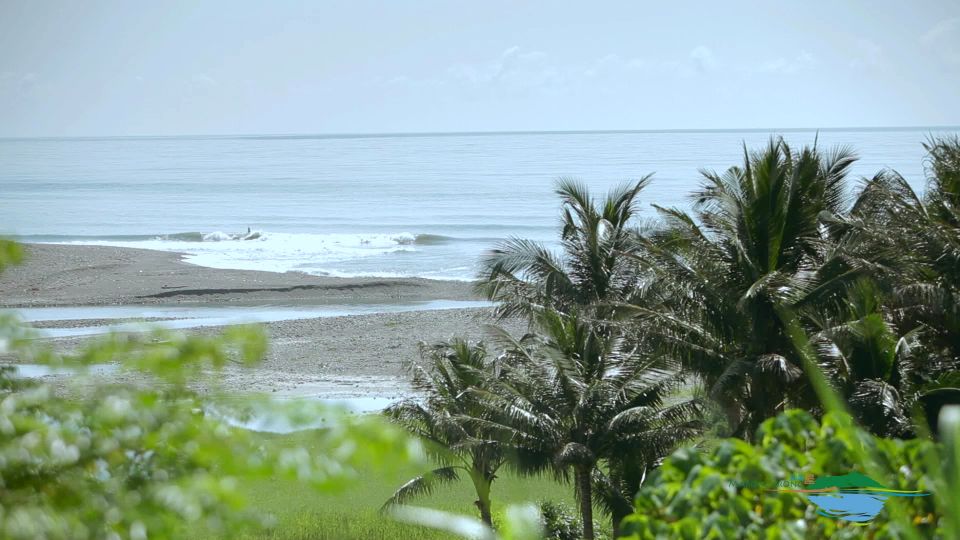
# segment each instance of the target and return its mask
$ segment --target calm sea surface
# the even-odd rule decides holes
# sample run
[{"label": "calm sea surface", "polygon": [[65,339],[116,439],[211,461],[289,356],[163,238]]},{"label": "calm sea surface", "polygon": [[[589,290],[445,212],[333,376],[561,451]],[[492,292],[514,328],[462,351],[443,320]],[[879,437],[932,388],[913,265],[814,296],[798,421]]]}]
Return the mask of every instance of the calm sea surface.
[{"label": "calm sea surface", "polygon": [[[295,271],[326,275],[419,276],[462,280],[474,276],[476,258],[498,240],[513,235],[545,240],[555,238],[559,204],[551,192],[558,176],[579,177],[598,193],[624,181],[654,173],[654,183],[641,195],[645,214],[652,215],[648,204],[687,207],[687,194],[700,183],[699,168],[724,169],[741,161],[743,144],[755,149],[769,140],[769,132],[703,132],[559,133],[446,135],[130,138],[0,140],[0,232],[26,241],[126,246],[185,252],[190,262],[211,267]],[[923,142],[934,130],[820,131],[819,146],[849,145],[860,155],[850,184],[883,168],[897,169],[917,188],[924,186]],[[782,134],[795,146],[814,142],[815,132],[797,131]]]}]

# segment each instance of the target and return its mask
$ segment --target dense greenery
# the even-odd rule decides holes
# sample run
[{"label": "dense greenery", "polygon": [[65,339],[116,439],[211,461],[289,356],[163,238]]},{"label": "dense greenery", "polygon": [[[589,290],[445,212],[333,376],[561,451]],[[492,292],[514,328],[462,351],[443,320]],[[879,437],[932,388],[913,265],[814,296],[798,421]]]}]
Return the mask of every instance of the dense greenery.
[{"label": "dense greenery", "polygon": [[[763,422],[755,435],[755,446],[735,438],[722,441],[708,454],[684,447],[669,457],[640,491],[636,499],[636,513],[625,520],[624,536],[635,539],[672,538],[697,540],[705,538],[874,538],[905,537],[904,528],[911,527],[925,538],[938,534],[946,537],[936,517],[937,501],[932,497],[891,498],[887,505],[897,504],[910,519],[907,523],[878,519],[864,526],[818,515],[804,495],[776,490],[779,485],[799,485],[806,476],[843,475],[866,467],[859,450],[862,443],[855,431],[837,420],[832,413],[824,417],[821,425],[806,411],[791,410]],[[940,466],[931,469],[925,459],[934,450],[932,441],[916,439],[906,441],[869,437],[884,467],[882,476],[870,476],[886,487],[899,490],[929,490],[944,472]]]},{"label": "dense greenery", "polygon": [[660,367],[635,351],[629,341],[617,335],[605,335],[583,318],[546,311],[538,322],[542,334],[517,341],[506,336],[503,357],[511,367],[502,378],[481,394],[487,409],[475,422],[491,437],[507,442],[514,450],[513,458],[521,470],[531,473],[551,472],[564,479],[570,474],[580,507],[585,539],[593,537],[593,506],[596,502],[613,517],[615,530],[618,521],[630,511],[630,499],[638,487],[644,473],[677,445],[695,434],[696,404],[686,400],[666,406],[664,397],[679,384],[676,374]]},{"label": "dense greenery", "polygon": [[[497,444],[504,463],[526,473],[550,472],[573,485],[579,503],[584,538],[594,538],[593,507],[611,516],[615,535],[637,489],[659,480],[645,478],[671,450],[686,442],[714,446],[711,436],[723,432],[762,446],[732,443],[745,454],[763,452],[770,419],[795,406],[822,416],[828,396],[877,436],[914,437],[927,431],[944,404],[959,402],[957,389],[960,240],[960,140],[949,138],[928,141],[930,180],[923,198],[893,171],[882,171],[855,190],[847,174],[856,157],[846,148],[825,152],[815,146],[795,150],[778,138],[757,152],[744,151],[743,163],[720,173],[704,170],[702,187],[692,195],[692,211],[657,207],[658,221],[641,225],[635,219],[640,196],[649,179],[615,189],[598,202],[577,181],[563,180],[556,186],[562,205],[559,253],[530,240],[512,239],[493,250],[484,261],[477,290],[498,304],[500,317],[521,316],[532,332],[519,339],[494,330],[498,350],[496,375],[478,369],[479,383],[459,391],[457,400],[471,403],[471,411],[451,410],[449,417],[473,443]],[[702,387],[705,399],[683,399],[670,393]],[[702,529],[652,529],[660,536]],[[818,389],[814,379],[825,375],[830,389]],[[923,410],[929,422],[914,423],[913,414]],[[852,467],[849,459],[835,459],[833,466]],[[916,455],[896,457],[916,465]],[[697,455],[690,445],[681,452]]]},{"label": "dense greenery", "polygon": [[[389,469],[412,460],[414,449],[402,433],[372,419],[338,422],[316,436],[320,446],[311,454],[299,447],[266,452],[247,431],[229,426],[223,414],[242,414],[223,403],[214,415],[215,396],[199,397],[185,387],[186,380],[200,378],[202,370],[218,368],[231,358],[246,362],[258,361],[264,345],[262,333],[239,327],[216,339],[157,333],[140,338],[119,336],[91,345],[76,356],[58,357],[46,350],[33,348],[27,336],[8,323],[2,325],[7,346],[35,361],[76,368],[117,359],[125,368],[145,370],[154,378],[148,388],[105,385],[78,375],[78,385],[57,391],[49,386],[16,377],[9,367],[0,372],[0,536],[7,538],[172,538],[184,525],[201,526],[212,532],[232,533],[269,524],[268,517],[235,492],[238,479],[292,478],[321,491],[340,491],[357,479],[359,466]],[[312,407],[296,414],[340,416],[335,412]]]},{"label": "dense greenery", "polygon": [[833,301],[860,272],[857,260],[834,249],[836,233],[826,222],[843,212],[844,176],[853,160],[850,153],[841,149],[825,156],[812,147],[796,152],[778,139],[762,151],[744,156],[744,163],[721,174],[705,171],[703,189],[694,195],[694,215],[675,209],[659,209],[665,225],[647,235],[643,266],[659,289],[656,303],[645,302],[635,305],[641,321],[659,337],[657,347],[662,353],[679,357],[690,371],[697,374],[726,413],[732,433],[748,438],[762,421],[791,404],[811,406],[798,361],[776,312],[779,306],[821,305]]},{"label": "dense greenery", "polygon": [[814,410],[818,407],[779,314],[785,309],[797,314],[805,332],[816,342],[819,363],[852,406],[859,419],[878,435],[910,436],[914,431],[908,420],[910,407],[927,389],[948,384],[943,377],[960,367],[956,330],[957,250],[960,240],[957,213],[958,140],[947,139],[928,142],[931,176],[924,200],[916,196],[903,179],[887,170],[867,181],[849,205],[844,194],[854,191],[845,176],[853,157],[842,149],[824,155],[810,147],[794,153],[783,141],[772,141],[764,151],[745,156],[743,165],[721,174],[706,172],[703,190],[695,195],[695,215],[661,208],[662,226],[644,236],[643,272],[661,291],[655,302],[637,303],[636,309],[662,354],[677,355],[702,382],[727,415],[732,434],[749,439],[761,421],[792,405]]}]

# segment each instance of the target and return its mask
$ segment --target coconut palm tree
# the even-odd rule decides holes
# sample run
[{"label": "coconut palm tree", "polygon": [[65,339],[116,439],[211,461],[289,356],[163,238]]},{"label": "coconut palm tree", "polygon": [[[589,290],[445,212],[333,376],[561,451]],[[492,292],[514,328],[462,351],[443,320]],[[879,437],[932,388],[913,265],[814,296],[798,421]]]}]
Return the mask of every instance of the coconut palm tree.
[{"label": "coconut palm tree", "polygon": [[665,354],[675,355],[704,381],[712,396],[724,407],[733,433],[748,439],[764,419],[774,415],[789,403],[800,404],[810,398],[798,358],[777,315],[779,306],[787,305],[796,308],[835,302],[850,283],[869,270],[866,264],[836,248],[840,232],[832,225],[846,210],[844,178],[855,157],[843,147],[825,154],[810,146],[794,152],[783,139],[775,139],[762,151],[744,154],[744,163],[721,173],[703,171],[703,188],[694,194],[694,213],[658,207],[664,225],[643,238],[644,250],[636,252],[644,270],[660,289],[655,304],[635,303],[633,309]]},{"label": "coconut palm tree", "polygon": [[585,311],[588,306],[597,310],[628,297],[637,285],[634,263],[624,256],[637,248],[631,226],[637,210],[638,196],[651,179],[647,176],[637,182],[623,185],[610,191],[602,201],[594,201],[583,183],[570,179],[560,179],[555,190],[562,200],[562,228],[559,253],[555,253],[541,243],[513,237],[491,251],[481,263],[478,291],[488,299],[497,302],[499,316],[523,315],[531,317],[539,310],[550,309],[566,312],[574,308]]},{"label": "coconut palm tree", "polygon": [[923,196],[918,195],[903,176],[891,171],[879,174],[868,182],[859,196],[856,207],[861,225],[877,232],[871,239],[870,248],[897,255],[886,276],[892,283],[891,303],[896,317],[895,322],[903,332],[920,329],[930,354],[936,356],[942,365],[930,368],[940,373],[956,368],[960,362],[960,136],[930,139],[924,146],[929,156],[927,189]]},{"label": "coconut palm tree", "polygon": [[[498,302],[498,316],[524,315],[540,335],[528,337],[545,356],[536,362],[523,343],[506,340],[512,351],[509,385],[498,385],[499,392],[487,392],[494,413],[514,399],[525,399],[529,414],[559,414],[550,432],[537,433],[535,426],[516,425],[521,418],[512,416],[501,418],[500,429],[512,426],[509,439],[522,470],[541,473],[546,468],[564,476],[571,472],[581,504],[585,534],[592,536],[593,485],[599,490],[601,507],[613,516],[614,526],[632,510],[632,499],[647,468],[653,466],[672,444],[690,435],[695,427],[688,417],[672,416],[693,410],[689,403],[667,410],[659,409],[664,394],[678,378],[668,365],[645,357],[642,331],[618,323],[620,306],[645,294],[650,285],[641,281],[636,261],[631,257],[640,246],[635,221],[639,193],[650,182],[650,177],[611,190],[603,200],[596,201],[581,182],[561,178],[556,189],[562,204],[560,251],[554,252],[538,242],[513,238],[497,247],[483,261],[478,290],[489,299]],[[602,436],[587,436],[577,430],[592,429],[585,415],[613,415],[630,410],[614,426]],[[663,379],[663,383],[642,396],[633,394],[637,381]],[[617,376],[623,378],[622,395],[615,394]],[[583,438],[601,444],[603,448],[585,445]],[[589,398],[591,410],[575,401]],[[677,422],[662,430],[667,419]],[[603,462],[609,477],[596,465]],[[543,387],[547,380],[554,386]]]},{"label": "coconut palm tree", "polygon": [[915,399],[921,401],[932,427],[939,407],[951,403],[960,403],[960,379],[956,375],[960,367],[960,136],[930,138],[924,145],[928,154],[926,191],[919,195],[902,176],[893,171],[883,171],[866,182],[858,197],[847,226],[859,232],[862,248],[883,256],[886,260],[876,273],[885,295],[884,318],[894,334],[912,336],[909,370],[900,380],[899,397],[909,402]]},{"label": "coconut palm tree", "polygon": [[912,436],[912,427],[909,421],[910,411],[917,394],[912,379],[920,360],[914,352],[919,345],[917,331],[900,336],[884,312],[882,303],[886,296],[873,280],[864,278],[849,288],[841,310],[834,317],[815,314],[810,317],[820,328],[811,341],[817,345],[821,368],[833,381],[839,391],[847,400],[861,425],[880,436],[901,437]]},{"label": "coconut palm tree", "polygon": [[484,388],[499,377],[498,361],[488,359],[484,344],[471,344],[461,339],[455,339],[450,342],[422,347],[422,355],[429,365],[413,365],[413,387],[424,396],[423,400],[409,399],[386,409],[387,416],[424,442],[429,455],[443,466],[416,477],[403,484],[385,504],[385,508],[395,504],[401,504],[415,497],[427,495],[438,485],[459,480],[462,473],[471,480],[477,495],[476,504],[483,522],[492,526],[490,491],[498,470],[506,462],[502,443],[484,437],[462,419],[481,415],[484,409],[468,391],[473,388]]},{"label": "coconut palm tree", "polygon": [[[504,376],[496,384],[472,392],[487,405],[488,412],[472,422],[480,428],[513,447],[516,466],[525,473],[552,472],[561,478],[572,478],[580,508],[584,539],[593,539],[594,485],[612,486],[621,500],[631,501],[636,489],[624,494],[621,487],[631,485],[622,475],[611,481],[604,471],[627,472],[626,462],[640,468],[655,466],[658,460],[697,432],[697,403],[687,400],[667,406],[663,399],[682,382],[672,367],[638,354],[636,348],[609,327],[601,327],[578,315],[546,310],[537,315],[538,333],[517,340],[500,330],[499,338],[506,348]],[[615,529],[624,515],[619,506],[603,505],[612,511]]]}]

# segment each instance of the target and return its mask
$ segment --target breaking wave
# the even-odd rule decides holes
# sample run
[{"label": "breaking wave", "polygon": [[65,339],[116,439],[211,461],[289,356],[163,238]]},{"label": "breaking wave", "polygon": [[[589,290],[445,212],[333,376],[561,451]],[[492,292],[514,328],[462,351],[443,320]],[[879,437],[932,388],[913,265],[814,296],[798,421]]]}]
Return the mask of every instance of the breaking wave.
[{"label": "breaking wave", "polygon": [[387,233],[288,233],[257,231],[228,232],[219,230],[207,232],[182,232],[146,235],[84,236],[44,236],[20,237],[26,242],[125,247],[182,253],[186,262],[213,268],[286,272],[290,271],[333,276],[413,276],[440,279],[472,279],[474,272],[472,268],[481,251],[493,243],[489,239],[453,237],[435,234],[416,234],[409,232]]},{"label": "breaking wave", "polygon": [[335,237],[343,242],[354,236],[359,243],[366,244],[379,241],[385,238],[399,245],[439,245],[462,241],[488,240],[476,238],[459,238],[434,234],[414,234],[406,232],[391,234],[362,234],[320,233],[316,234],[302,233],[270,233],[253,230],[248,232],[234,233],[221,231],[203,232],[196,231],[158,234],[132,235],[23,235],[18,238],[25,242],[50,243],[71,243],[75,244],[119,242],[158,241],[183,242],[216,242],[262,240],[278,236],[302,236]]}]

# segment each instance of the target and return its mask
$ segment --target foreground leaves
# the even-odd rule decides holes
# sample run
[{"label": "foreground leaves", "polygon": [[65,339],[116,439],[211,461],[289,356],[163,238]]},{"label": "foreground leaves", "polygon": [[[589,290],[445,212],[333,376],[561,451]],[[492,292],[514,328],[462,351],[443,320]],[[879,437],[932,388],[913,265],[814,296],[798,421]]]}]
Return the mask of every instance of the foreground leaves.
[{"label": "foreground leaves", "polygon": [[[624,536],[635,539],[672,538],[913,538],[953,538],[948,533],[950,514],[957,500],[944,483],[942,463],[932,468],[928,459],[939,450],[934,442],[918,439],[905,441],[872,437],[853,427],[845,414],[828,413],[820,424],[805,411],[791,410],[763,422],[755,437],[755,446],[738,439],[723,440],[708,454],[689,448],[680,449],[668,458],[637,495],[635,513],[624,521]],[[869,524],[859,525],[818,515],[814,506],[803,494],[777,491],[778,486],[803,487],[802,482],[809,474],[818,477],[848,474],[854,471],[866,472],[873,479],[889,489],[932,491],[933,497],[891,497],[879,515]],[[873,463],[864,463],[865,444],[873,447]]]},{"label": "foreground leaves", "polygon": [[[181,536],[188,527],[224,534],[270,525],[270,516],[261,514],[237,493],[238,482],[252,478],[293,478],[326,492],[344,489],[370,467],[392,467],[412,460],[417,450],[401,431],[372,418],[350,420],[338,411],[318,405],[299,404],[296,411],[261,401],[258,409],[288,416],[292,424],[321,416],[330,426],[316,432],[321,452],[307,452],[304,448],[263,449],[248,431],[230,425],[252,402],[216,404],[216,395],[197,396],[185,384],[230,362],[254,363],[264,351],[264,336],[254,328],[233,329],[220,338],[190,337],[159,332],[142,337],[114,336],[90,346],[77,355],[62,357],[32,347],[6,319],[3,335],[14,336],[15,356],[78,370],[74,383],[58,389],[17,377],[10,367],[0,372],[0,537],[13,539],[168,538]],[[139,370],[151,383],[139,386],[109,385],[83,375],[83,366],[108,362],[119,369]]]}]

